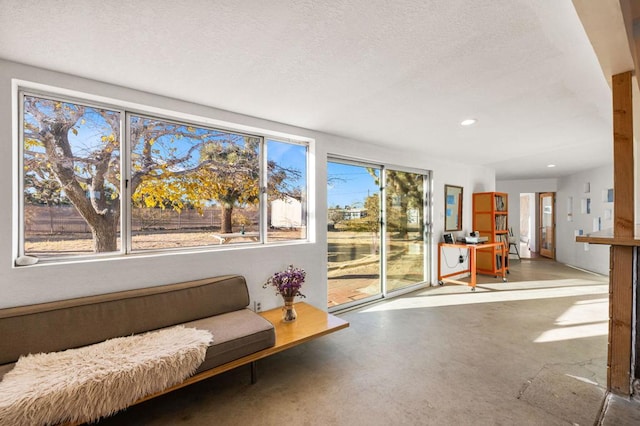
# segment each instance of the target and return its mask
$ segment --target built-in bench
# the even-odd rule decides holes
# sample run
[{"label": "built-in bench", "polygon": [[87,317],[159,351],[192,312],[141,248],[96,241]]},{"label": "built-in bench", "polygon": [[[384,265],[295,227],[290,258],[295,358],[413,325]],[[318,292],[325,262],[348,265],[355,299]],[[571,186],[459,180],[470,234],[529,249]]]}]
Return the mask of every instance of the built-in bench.
[{"label": "built-in bench", "polygon": [[0,309],[0,379],[10,371],[21,355],[58,351],[86,346],[109,339],[180,325],[209,331],[213,336],[213,342],[207,349],[204,361],[193,376],[168,389],[140,399],[137,403],[243,365],[251,364],[252,382],[256,381],[256,361],[262,358],[304,342],[348,326],[347,322],[305,303],[296,304],[300,318],[294,323],[281,323],[280,308],[258,314],[248,309],[249,295],[244,276],[231,275],[181,283],[19,307]]},{"label": "built-in bench", "polygon": [[215,339],[207,351],[205,360],[198,371],[204,371],[274,345],[275,333],[273,325],[249,309],[249,294],[244,277],[236,275],[218,277],[169,285],[139,289],[41,304],[4,309],[0,309],[0,379],[22,355],[32,353],[51,352],[84,346],[113,338],[179,325],[209,330]]}]

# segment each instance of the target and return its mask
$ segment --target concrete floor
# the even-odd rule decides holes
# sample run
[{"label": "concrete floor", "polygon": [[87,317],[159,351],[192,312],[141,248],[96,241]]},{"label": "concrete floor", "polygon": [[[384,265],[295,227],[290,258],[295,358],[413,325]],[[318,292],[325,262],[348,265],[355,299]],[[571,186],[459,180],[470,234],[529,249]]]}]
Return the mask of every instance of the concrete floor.
[{"label": "concrete floor", "polygon": [[635,399],[633,400],[615,395],[609,394],[606,398],[601,416],[597,424],[604,426],[635,426],[640,425],[640,400]]},{"label": "concrete floor", "polygon": [[503,283],[491,277],[482,277],[476,293],[461,285],[433,287],[340,314],[352,324],[349,328],[304,344],[258,362],[259,378],[255,385],[249,384],[249,367],[243,367],[131,408],[99,423],[103,425],[278,425],[282,424],[327,425],[593,425],[599,418],[605,392],[607,344],[608,286],[606,277],[587,273],[545,260],[512,261],[509,283]]}]

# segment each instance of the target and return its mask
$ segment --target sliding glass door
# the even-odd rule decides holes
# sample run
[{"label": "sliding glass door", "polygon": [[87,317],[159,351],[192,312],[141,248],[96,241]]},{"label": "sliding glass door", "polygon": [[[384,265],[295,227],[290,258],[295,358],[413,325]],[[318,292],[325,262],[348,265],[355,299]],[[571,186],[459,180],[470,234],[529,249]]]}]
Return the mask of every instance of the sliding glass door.
[{"label": "sliding glass door", "polygon": [[386,262],[386,288],[387,292],[398,290],[423,282],[425,278],[425,246],[424,242],[425,228],[424,212],[425,200],[424,194],[425,182],[425,176],[421,174],[392,170],[385,170],[386,212],[386,245],[387,249],[385,254]]},{"label": "sliding glass door", "polygon": [[328,230],[327,234],[328,244],[328,307],[352,303],[361,300],[379,297],[382,291],[380,275],[380,189],[379,184],[381,171],[379,167],[340,162],[328,162]]},{"label": "sliding glass door", "polygon": [[342,307],[380,298],[388,294],[424,283],[428,274],[427,250],[425,244],[427,218],[426,189],[428,185],[428,174],[394,169],[382,166],[335,159],[328,162],[328,308]]}]

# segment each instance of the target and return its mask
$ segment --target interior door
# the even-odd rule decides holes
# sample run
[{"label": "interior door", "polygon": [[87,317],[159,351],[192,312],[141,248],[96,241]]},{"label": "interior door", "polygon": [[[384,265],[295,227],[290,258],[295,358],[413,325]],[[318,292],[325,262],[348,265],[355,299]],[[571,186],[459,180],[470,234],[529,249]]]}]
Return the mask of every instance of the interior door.
[{"label": "interior door", "polygon": [[555,193],[539,193],[539,216],[538,220],[539,226],[539,239],[540,255],[548,258],[555,259],[555,213],[554,209],[555,205]]}]

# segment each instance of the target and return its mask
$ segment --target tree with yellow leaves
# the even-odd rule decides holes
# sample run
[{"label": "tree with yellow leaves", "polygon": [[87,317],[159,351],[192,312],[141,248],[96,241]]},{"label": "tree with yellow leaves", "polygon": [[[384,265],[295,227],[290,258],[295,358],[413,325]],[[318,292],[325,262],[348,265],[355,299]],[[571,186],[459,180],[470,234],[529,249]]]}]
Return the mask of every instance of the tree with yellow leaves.
[{"label": "tree with yellow leaves", "polygon": [[[129,121],[130,155],[130,178],[124,182],[130,189],[132,205],[150,208],[168,208],[178,211],[188,207],[201,212],[204,206],[219,203],[223,212],[221,232],[231,232],[233,207],[258,203],[260,196],[260,138],[213,129],[196,127],[164,120],[131,115]],[[60,193],[70,201],[85,220],[92,232],[95,252],[116,251],[120,210],[121,184],[120,155],[120,112],[29,96],[24,96],[24,157],[26,198],[35,200],[44,180],[54,179],[59,183]],[[284,168],[272,162],[267,162],[268,181],[267,190],[271,197],[295,196],[296,189],[290,186],[289,177],[297,176],[298,171]]]}]

